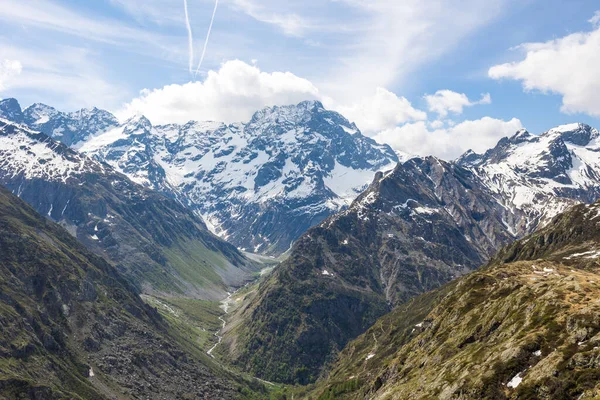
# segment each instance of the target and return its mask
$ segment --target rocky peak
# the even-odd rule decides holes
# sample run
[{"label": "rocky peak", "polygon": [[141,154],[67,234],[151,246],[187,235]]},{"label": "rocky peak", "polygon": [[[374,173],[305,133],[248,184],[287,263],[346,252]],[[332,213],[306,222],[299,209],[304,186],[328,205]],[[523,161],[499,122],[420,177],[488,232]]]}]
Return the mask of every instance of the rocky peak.
[{"label": "rocky peak", "polygon": [[32,126],[37,126],[42,125],[50,121],[51,118],[55,118],[59,113],[59,111],[52,107],[41,103],[35,103],[28,107],[24,111],[24,121],[27,125]]},{"label": "rocky peak", "polygon": [[525,129],[519,129],[513,136],[509,138],[509,142],[515,144],[517,144],[529,141],[533,138],[534,138],[534,135],[533,135]]},{"label": "rocky peak", "polygon": [[24,120],[23,112],[19,103],[16,99],[12,98],[8,98],[6,99],[0,100],[0,117],[4,118],[10,121],[13,121],[17,123],[22,123]]},{"label": "rocky peak", "polygon": [[457,165],[468,166],[476,166],[482,162],[482,159],[483,155],[474,152],[473,150],[469,149],[456,160]]},{"label": "rocky peak", "polygon": [[564,125],[551,129],[547,134],[559,134],[565,142],[580,146],[587,146],[592,140],[597,139],[600,135],[598,130],[586,124],[580,123],[575,123]]},{"label": "rocky peak", "polygon": [[150,132],[153,128],[151,123],[145,116],[141,115],[139,116],[135,116],[130,118],[125,122],[124,127],[124,132],[135,135],[146,134]]}]

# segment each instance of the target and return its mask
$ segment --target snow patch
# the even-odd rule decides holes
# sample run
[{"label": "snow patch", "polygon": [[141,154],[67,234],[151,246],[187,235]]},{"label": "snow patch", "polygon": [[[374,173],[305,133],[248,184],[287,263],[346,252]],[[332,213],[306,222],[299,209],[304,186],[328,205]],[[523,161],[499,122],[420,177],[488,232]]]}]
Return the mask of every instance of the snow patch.
[{"label": "snow patch", "polygon": [[507,387],[513,388],[517,388],[522,381],[524,379],[521,377],[522,373],[523,372],[520,372],[514,376],[507,384]]}]

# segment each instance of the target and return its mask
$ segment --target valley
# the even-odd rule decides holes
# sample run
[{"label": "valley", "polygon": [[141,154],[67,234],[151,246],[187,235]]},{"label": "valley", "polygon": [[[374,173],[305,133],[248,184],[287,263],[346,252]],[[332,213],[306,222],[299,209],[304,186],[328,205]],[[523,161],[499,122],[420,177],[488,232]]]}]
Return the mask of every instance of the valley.
[{"label": "valley", "polygon": [[[592,203],[600,193],[599,131],[585,124],[564,125],[537,136],[521,130],[481,155],[469,151],[453,162],[433,157],[412,157],[399,161],[390,149],[363,138],[351,123],[315,102],[259,110],[247,125],[231,126],[199,123],[167,128],[140,118],[119,125],[109,114],[95,109],[69,115],[39,104],[23,110],[11,99],[0,102],[0,180],[7,188],[112,265],[161,322],[161,332],[214,373],[236,382],[238,395],[221,393],[226,398],[403,398],[422,392],[422,398],[450,398],[460,392],[469,398],[515,396],[530,387],[550,393],[592,393],[595,388],[588,383],[559,388],[545,375],[525,369],[510,356],[535,347],[530,363],[546,357],[546,342],[486,341],[481,332],[496,331],[500,315],[511,315],[534,295],[554,299],[534,313],[550,313],[551,317],[526,322],[511,318],[503,325],[512,336],[537,337],[567,321],[576,301],[585,302],[569,285],[574,280],[586,292],[593,291],[593,265],[563,267],[563,261],[594,253],[585,247],[557,262],[535,246],[528,252],[540,253],[531,266],[516,257],[500,262],[506,251],[541,235],[583,203]],[[200,171],[206,158],[221,158],[219,170],[188,177],[194,186],[175,185],[173,165],[189,166],[191,154],[196,154],[194,169]],[[223,228],[238,189],[246,201],[235,208],[255,222]],[[456,376],[455,365],[466,365],[481,356],[494,368],[469,371],[472,380]],[[432,380],[422,380],[411,357],[431,358]],[[91,368],[96,382],[108,370],[119,371],[106,356]],[[211,190],[240,171],[232,191],[198,192],[198,183]],[[565,357],[576,357],[568,349],[570,329],[552,339]],[[199,199],[227,212],[218,223],[200,206]],[[349,160],[314,153],[325,146],[337,155],[341,145],[354,155]],[[254,142],[267,132],[285,140],[270,147]],[[479,347],[465,345],[481,340],[504,358],[482,355]],[[476,307],[485,298],[498,301],[480,306],[492,310],[489,321],[471,316],[485,313]],[[426,332],[437,347],[425,351],[415,337]],[[272,159],[298,153],[292,169]],[[358,184],[350,192],[340,189],[340,179]],[[168,154],[186,153],[173,164],[165,164]],[[466,336],[456,353],[454,341],[463,330]],[[271,158],[239,156],[261,150]],[[339,161],[353,166],[337,177]],[[241,187],[253,179],[253,195]],[[180,142],[193,138],[204,140],[183,146]],[[233,134],[247,138],[244,143],[232,141]],[[581,380],[580,375],[567,374],[565,380]],[[274,220],[265,225],[258,221],[267,215]],[[484,393],[493,381],[503,384]],[[462,321],[465,325],[443,325],[449,321]],[[193,153],[208,146],[209,153]],[[290,219],[287,213],[303,211]],[[583,228],[584,220],[572,223]]]},{"label": "valley", "polygon": [[0,400],[600,400],[600,69],[600,8],[597,0],[486,0],[200,0],[0,0]]}]

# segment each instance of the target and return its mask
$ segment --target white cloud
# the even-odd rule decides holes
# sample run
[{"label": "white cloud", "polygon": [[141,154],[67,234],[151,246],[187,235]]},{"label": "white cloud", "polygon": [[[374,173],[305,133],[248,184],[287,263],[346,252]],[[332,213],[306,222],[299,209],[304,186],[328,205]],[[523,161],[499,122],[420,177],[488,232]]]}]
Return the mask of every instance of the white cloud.
[{"label": "white cloud", "polygon": [[[123,47],[136,53],[168,60],[181,60],[186,59],[187,53],[182,46],[174,46],[174,38],[128,25],[122,21],[83,14],[50,0],[31,0],[27,1],[13,0],[2,0],[2,11],[0,15],[0,20],[4,24],[12,24],[19,28],[25,27],[60,33],[108,45]],[[183,6],[181,6],[181,14],[183,14]]]},{"label": "white cloud", "polygon": [[427,102],[429,111],[437,113],[441,117],[446,117],[449,112],[457,114],[462,114],[463,108],[481,104],[491,104],[491,97],[489,93],[483,94],[480,100],[474,101],[469,100],[466,94],[462,93],[458,93],[450,90],[438,90],[435,94],[423,96]]},{"label": "white cloud", "polygon": [[446,54],[457,46],[462,40],[488,24],[504,12],[509,0],[349,0],[337,0],[333,3],[341,3],[347,6],[353,16],[353,29],[343,33],[343,39],[336,48],[340,48],[337,62],[330,64],[329,70],[320,81],[315,79],[321,89],[334,96],[353,99],[357,99],[370,94],[374,87],[394,87],[405,83],[421,66]]},{"label": "white cloud", "polygon": [[10,84],[13,79],[22,72],[22,65],[20,61],[14,60],[5,59],[0,62],[0,91],[5,90]]},{"label": "white cloud", "polygon": [[437,129],[442,128],[444,126],[444,122],[440,120],[435,120],[429,123],[429,124],[432,128]]},{"label": "white cloud", "polygon": [[154,124],[173,123],[183,123],[193,120],[210,120],[223,121],[228,123],[248,120],[257,109],[267,106],[297,103],[301,101],[320,98],[319,91],[310,81],[298,77],[288,72],[278,72],[268,73],[260,71],[258,67],[236,60],[225,62],[218,71],[209,71],[206,79],[202,82],[191,82],[184,84],[172,84],[159,89],[150,90],[146,89],[137,97],[123,107],[117,114],[122,118],[135,114],[142,114],[148,116]]},{"label": "white cloud", "polygon": [[276,26],[281,29],[284,34],[291,36],[297,36],[299,37],[305,35],[307,31],[314,29],[316,27],[309,20],[293,12],[287,13],[279,13],[271,11],[263,6],[257,4],[250,0],[232,0],[232,3],[235,8],[243,12],[249,16],[261,22]]},{"label": "white cloud", "polygon": [[476,152],[482,152],[494,146],[500,138],[511,135],[523,127],[519,119],[514,118],[507,121],[486,117],[476,120],[467,120],[446,129],[428,129],[426,122],[422,121],[406,124],[400,127],[384,131],[374,137],[377,141],[388,144],[397,150],[422,156],[433,155],[449,160],[455,159],[470,148]]},{"label": "white cloud", "polygon": [[[37,47],[27,48],[13,45],[4,40],[0,39],[0,54],[10,59],[20,61],[9,63],[9,70],[13,71],[6,87],[6,95],[14,96],[18,91],[20,100],[29,99],[46,102],[51,97],[57,100],[51,102],[53,106],[66,109],[76,109],[94,106],[109,108],[121,103],[130,94],[120,86],[107,82],[102,76],[103,72],[91,58],[90,50],[67,46],[61,46],[50,48]],[[0,76],[0,86],[4,79]],[[27,97],[33,93],[34,97]]]},{"label": "white cloud", "polygon": [[364,98],[359,102],[349,105],[342,105],[326,100],[325,105],[339,112],[352,121],[356,123],[359,129],[365,134],[370,135],[380,131],[393,128],[400,124],[410,121],[424,120],[428,117],[425,112],[415,109],[409,101],[403,97],[399,97],[395,94],[383,88],[376,88],[375,94]]},{"label": "white cloud", "polygon": [[[521,81],[525,91],[538,90],[544,93],[553,93],[562,95],[562,105],[561,110],[566,113],[575,113],[580,112],[599,117],[600,113],[600,60],[600,26],[596,25],[595,31],[574,33],[564,37],[541,43],[527,43],[517,47],[525,53],[525,58],[520,61],[493,66],[488,72],[489,76],[494,79],[511,79]],[[591,22],[596,23],[600,22],[600,14],[597,13]]]}]

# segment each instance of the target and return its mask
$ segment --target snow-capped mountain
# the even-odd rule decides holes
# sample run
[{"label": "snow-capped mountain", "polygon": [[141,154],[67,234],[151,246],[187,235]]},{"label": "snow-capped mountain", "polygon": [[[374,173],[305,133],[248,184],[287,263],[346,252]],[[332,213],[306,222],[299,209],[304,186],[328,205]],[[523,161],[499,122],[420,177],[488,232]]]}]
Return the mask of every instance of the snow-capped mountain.
[{"label": "snow-capped mountain", "polygon": [[511,210],[519,210],[525,213],[522,218],[512,229],[517,236],[532,232],[537,228],[546,224],[551,218],[577,203],[581,202],[592,203],[600,197],[600,134],[598,130],[587,125],[576,123],[557,127],[537,136],[522,129],[512,137],[502,139],[494,148],[481,155],[469,151],[458,159],[457,163],[469,169],[479,176],[487,187],[495,193],[499,203]]},{"label": "snow-capped mountain", "polygon": [[[219,122],[192,122],[182,125],[153,126],[148,118],[142,116],[134,117],[119,125],[111,114],[97,109],[62,114],[51,107],[36,104],[26,109],[20,122],[46,133],[79,151],[105,162],[137,183],[163,192],[182,201],[200,214],[212,230],[238,247],[249,251],[273,254],[281,254],[307,229],[350,204],[369,184],[377,171],[392,169],[398,161],[398,156],[389,146],[380,144],[362,135],[355,125],[336,112],[328,111],[317,101],[307,101],[297,105],[266,108],[257,112],[248,123],[227,125]],[[13,101],[11,114],[18,114]],[[0,101],[0,113],[7,107]]]},{"label": "snow-capped mountain", "polygon": [[105,163],[79,153],[42,133],[31,130],[25,126],[0,118],[0,184],[28,203],[41,214],[61,224],[91,250],[113,262],[139,289],[149,293],[172,293],[211,299],[221,299],[232,286],[239,286],[249,279],[258,267],[242,255],[235,247],[210,233],[201,219],[179,202],[135,183]]},{"label": "snow-capped mountain", "polygon": [[26,125],[30,128],[36,131],[42,132],[55,139],[69,146],[74,145],[86,139],[92,133],[106,130],[119,125],[117,118],[109,112],[95,108],[89,109],[82,109],[78,111],[67,113],[59,111],[52,107],[44,104],[38,103],[34,104],[23,110],[15,99],[8,99],[0,101],[0,116],[8,120]]}]

